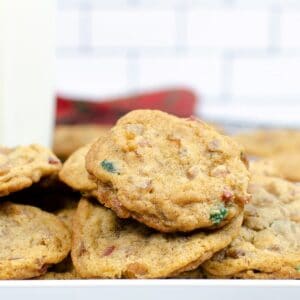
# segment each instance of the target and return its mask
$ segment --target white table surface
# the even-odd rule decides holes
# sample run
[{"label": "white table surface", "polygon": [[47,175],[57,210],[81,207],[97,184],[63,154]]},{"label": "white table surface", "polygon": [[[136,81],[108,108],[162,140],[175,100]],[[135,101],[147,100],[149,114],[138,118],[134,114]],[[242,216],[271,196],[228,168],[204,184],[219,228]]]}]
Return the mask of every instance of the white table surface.
[{"label": "white table surface", "polygon": [[130,299],[133,300],[164,299],[162,300],[170,299],[174,300],[181,299],[237,300],[257,300],[261,299],[266,300],[280,300],[284,299],[289,300],[300,299],[300,281],[286,280],[184,280],[74,280],[48,281],[29,280],[25,281],[0,281],[0,299],[7,299],[12,300],[19,299],[26,300],[28,299],[33,300],[37,299],[41,300],[68,299],[86,299],[91,300],[95,299],[112,300]]}]

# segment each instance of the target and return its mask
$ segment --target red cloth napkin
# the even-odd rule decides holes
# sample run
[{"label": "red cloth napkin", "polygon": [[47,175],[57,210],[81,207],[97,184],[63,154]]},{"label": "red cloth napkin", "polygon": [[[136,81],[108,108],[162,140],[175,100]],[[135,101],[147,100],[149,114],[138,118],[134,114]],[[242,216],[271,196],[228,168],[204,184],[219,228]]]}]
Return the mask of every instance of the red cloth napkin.
[{"label": "red cloth napkin", "polygon": [[103,124],[113,124],[122,116],[128,112],[135,109],[157,109],[182,117],[188,117],[195,114],[196,100],[196,96],[192,91],[185,89],[173,89],[171,90],[157,91],[149,93],[143,93],[131,96],[123,97],[112,99],[103,99],[100,101],[93,101],[67,98],[60,96],[57,97],[56,119],[56,124],[84,124],[88,123]]}]

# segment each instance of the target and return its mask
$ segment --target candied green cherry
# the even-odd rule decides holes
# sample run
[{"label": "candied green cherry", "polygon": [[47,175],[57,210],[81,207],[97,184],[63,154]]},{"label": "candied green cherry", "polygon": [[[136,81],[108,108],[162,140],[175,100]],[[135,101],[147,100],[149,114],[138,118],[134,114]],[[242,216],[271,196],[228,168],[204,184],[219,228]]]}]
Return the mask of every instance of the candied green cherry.
[{"label": "candied green cherry", "polygon": [[216,225],[220,224],[223,220],[228,214],[228,209],[223,206],[221,206],[221,207],[212,211],[210,215],[210,219],[213,224]]},{"label": "candied green cherry", "polygon": [[108,172],[113,173],[118,173],[118,172],[114,164],[112,163],[114,162],[109,161],[105,159],[106,160],[103,160],[100,164],[103,169]]}]

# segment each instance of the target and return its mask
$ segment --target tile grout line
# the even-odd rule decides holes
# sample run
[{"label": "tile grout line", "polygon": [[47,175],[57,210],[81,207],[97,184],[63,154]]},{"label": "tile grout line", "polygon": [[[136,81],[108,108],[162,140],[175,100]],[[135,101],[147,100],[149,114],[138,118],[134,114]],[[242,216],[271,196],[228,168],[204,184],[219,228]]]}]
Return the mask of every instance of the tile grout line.
[{"label": "tile grout line", "polygon": [[280,50],[280,34],[281,34],[280,30],[282,10],[281,9],[278,5],[273,5],[269,10],[269,38],[269,46],[268,48],[269,54],[277,54]]},{"label": "tile grout line", "polygon": [[176,4],[173,9],[175,18],[174,35],[174,42],[175,53],[179,54],[186,53],[187,51],[187,33],[188,19],[187,21],[188,15],[188,9],[187,4],[183,1],[182,3],[181,1]]},{"label": "tile grout line", "polygon": [[128,90],[136,89],[139,85],[140,71],[139,56],[138,52],[133,50],[129,50],[126,55],[127,59],[127,64],[126,77],[128,88]]},{"label": "tile grout line", "polygon": [[232,52],[227,50],[223,52],[222,57],[222,64],[221,85],[221,93],[220,97],[221,101],[219,102],[227,103],[231,102],[232,98],[232,90],[233,70],[233,64],[234,56]]},{"label": "tile grout line", "polygon": [[92,50],[92,26],[91,22],[92,14],[92,8],[91,4],[87,1],[83,1],[80,3],[79,18],[79,25],[78,23],[79,29],[78,31],[79,37],[78,53],[84,53],[91,52]]}]

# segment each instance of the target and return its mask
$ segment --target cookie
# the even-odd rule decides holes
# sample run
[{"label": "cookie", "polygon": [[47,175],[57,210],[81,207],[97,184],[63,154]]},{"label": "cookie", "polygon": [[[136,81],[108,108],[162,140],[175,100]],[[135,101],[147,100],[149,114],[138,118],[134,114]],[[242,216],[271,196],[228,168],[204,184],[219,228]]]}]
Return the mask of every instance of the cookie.
[{"label": "cookie", "polygon": [[206,124],[213,128],[217,131],[222,134],[226,134],[226,130],[220,123],[212,122],[209,120],[203,120]]},{"label": "cookie", "polygon": [[[35,279],[48,280],[63,280],[78,279],[80,278],[77,273],[72,262],[71,256],[70,255],[61,262],[48,269],[47,273]],[[70,232],[72,232],[72,227],[74,214],[75,214],[78,202],[71,198],[65,197],[67,198],[62,198],[63,204],[64,202],[64,207],[56,211],[55,215],[66,225]]]},{"label": "cookie", "polygon": [[201,267],[200,267],[196,269],[191,271],[184,272],[180,274],[173,278],[174,279],[205,279],[206,277]]},{"label": "cookie", "polygon": [[60,263],[68,254],[71,247],[71,234],[63,222],[53,215],[34,207],[23,205],[14,204],[9,202],[0,203],[0,279],[23,279],[36,277],[45,273],[50,265]]},{"label": "cookie", "polygon": [[85,158],[87,154],[91,147],[91,144],[88,144],[75,151],[65,162],[59,174],[59,179],[73,189],[79,191],[87,196],[94,195],[92,196],[97,196],[97,187],[96,183],[89,178],[89,175],[85,167]]},{"label": "cookie", "polygon": [[98,138],[104,134],[109,130],[110,126],[105,125],[83,124],[78,125],[60,125],[55,128],[54,135],[53,146],[53,150],[56,155],[62,159],[68,158],[74,151]]},{"label": "cookie", "polygon": [[291,181],[298,182],[300,181],[300,149],[297,151],[289,151],[276,154],[275,154],[270,157],[273,161],[277,168],[280,172],[281,176]]},{"label": "cookie", "polygon": [[77,206],[77,202],[75,201],[70,201],[68,205],[63,208],[60,209],[55,212],[56,216],[62,221],[63,221],[65,225],[69,228],[70,232],[72,231],[72,227],[73,219]]},{"label": "cookie", "polygon": [[249,170],[253,177],[254,176],[256,177],[261,176],[269,176],[282,177],[282,175],[277,165],[274,160],[270,159],[258,159],[250,161],[249,166]]},{"label": "cookie", "polygon": [[86,157],[88,171],[97,183],[98,189],[98,197],[104,205],[114,210],[120,218],[132,217],[148,226],[163,232],[187,232],[199,228],[211,228],[224,225],[240,213],[249,196],[247,192],[249,174],[244,159],[242,149],[230,138],[222,135],[201,121],[194,119],[181,119],[159,111],[143,110],[138,110],[129,113],[118,121],[116,126],[110,131],[108,136],[98,140],[91,148]]},{"label": "cookie", "polygon": [[268,157],[278,153],[289,151],[295,151],[300,150],[300,131],[296,130],[279,129],[273,130],[260,130],[249,132],[242,133],[234,136],[235,140],[244,146],[246,153],[250,155],[262,157]]},{"label": "cookie", "polygon": [[245,216],[242,228],[239,236],[225,249],[221,251],[203,265],[203,269],[209,274],[218,278],[300,278],[300,236],[300,186],[292,183],[280,178],[270,177],[254,176],[250,185],[249,190],[252,196],[251,202],[245,206]]},{"label": "cookie", "polygon": [[45,274],[35,279],[42,280],[72,280],[81,279],[77,274],[75,270],[74,271],[58,272],[54,271],[48,272]]},{"label": "cookie", "polygon": [[241,279],[299,279],[300,277],[300,271],[297,270],[299,269],[296,265],[296,267],[287,266],[285,267],[281,267],[281,269],[277,271],[269,273],[257,271],[258,270],[251,270],[243,272],[241,272],[235,275],[234,278]]},{"label": "cookie", "polygon": [[22,146],[10,149],[6,148],[0,148],[0,197],[8,195],[11,193],[30,187],[34,183],[38,182],[44,177],[57,175],[61,167],[61,163],[55,155],[49,150],[39,145],[32,145],[28,146]]},{"label": "cookie", "polygon": [[201,263],[209,258],[217,251],[229,244],[238,233],[242,222],[242,216],[235,217],[232,222],[220,229],[209,232],[195,232],[191,234],[165,234],[159,233],[133,220],[126,220],[118,218],[114,212],[98,204],[81,199],[74,220],[72,254],[72,259],[77,272],[82,278],[159,278],[172,277],[183,272],[197,268]]},{"label": "cookie", "polygon": [[72,262],[71,256],[68,256],[65,260],[60,263],[55,265],[51,268],[43,275],[39,277],[35,279],[42,280],[69,280],[80,279],[80,278],[76,271]]}]

